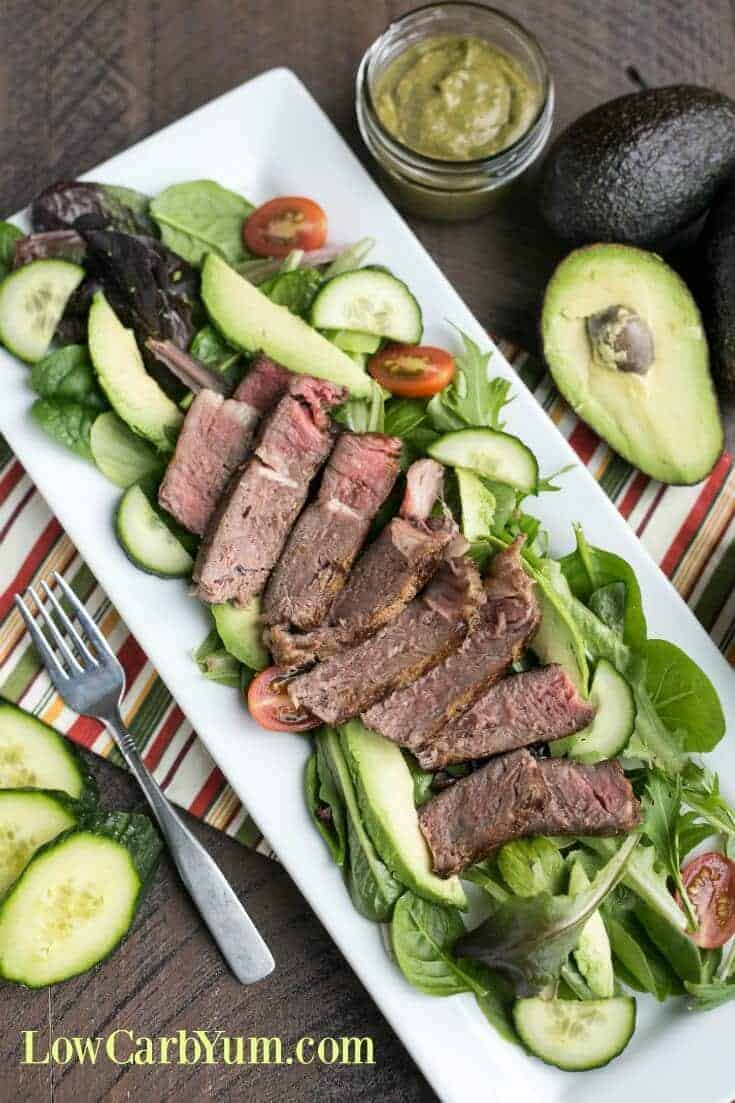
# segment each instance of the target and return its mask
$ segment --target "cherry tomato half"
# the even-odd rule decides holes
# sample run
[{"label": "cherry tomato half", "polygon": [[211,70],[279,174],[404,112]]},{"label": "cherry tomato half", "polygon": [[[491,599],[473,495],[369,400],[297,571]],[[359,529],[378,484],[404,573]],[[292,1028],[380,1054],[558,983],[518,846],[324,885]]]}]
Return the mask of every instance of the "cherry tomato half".
[{"label": "cherry tomato half", "polygon": [[443,349],[430,346],[408,346],[393,344],[386,347],[371,358],[368,365],[369,374],[382,386],[394,395],[409,398],[423,398],[433,396],[446,387],[453,379],[455,369],[454,358]]},{"label": "cherry tomato half", "polygon": [[690,937],[700,948],[711,949],[722,947],[735,933],[735,862],[716,852],[709,852],[698,856],[685,866],[682,872],[682,881],[699,920],[699,930],[690,933]]},{"label": "cherry tomato half", "polygon": [[297,708],[293,705],[285,687],[284,671],[280,667],[271,666],[258,674],[250,683],[247,695],[247,703],[250,714],[259,725],[267,730],[301,732],[318,726],[321,722],[308,713]]},{"label": "cherry tomato half", "polygon": [[293,250],[298,249],[306,251],[318,249],[324,245],[327,235],[327,220],[325,212],[316,202],[304,197],[278,197],[267,202],[250,214],[243,226],[243,239],[248,250],[257,255],[267,257],[285,257]]}]

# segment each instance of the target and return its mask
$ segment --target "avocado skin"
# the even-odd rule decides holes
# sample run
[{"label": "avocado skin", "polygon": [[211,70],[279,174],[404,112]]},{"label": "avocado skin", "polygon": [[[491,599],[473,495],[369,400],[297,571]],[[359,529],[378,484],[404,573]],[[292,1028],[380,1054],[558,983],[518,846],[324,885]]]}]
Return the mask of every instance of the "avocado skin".
[{"label": "avocado skin", "polygon": [[711,349],[713,374],[722,387],[735,394],[735,176],[718,195],[707,217],[700,242],[701,274],[701,294],[703,314]]},{"label": "avocado skin", "polygon": [[735,102],[714,90],[692,85],[674,85],[630,94],[614,99],[581,116],[555,140],[544,165],[540,186],[540,205],[543,218],[560,238],[576,243],[607,241],[643,246],[660,245],[704,212],[727,177],[735,170]]}]

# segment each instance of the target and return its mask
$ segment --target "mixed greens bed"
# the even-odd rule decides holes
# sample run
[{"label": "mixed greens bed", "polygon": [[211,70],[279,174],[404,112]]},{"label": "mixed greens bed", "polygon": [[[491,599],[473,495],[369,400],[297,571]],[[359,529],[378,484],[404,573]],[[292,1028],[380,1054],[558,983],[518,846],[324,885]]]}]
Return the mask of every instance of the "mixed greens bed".
[{"label": "mixed greens bed", "polygon": [[[591,727],[552,746],[552,753],[592,764],[620,755],[645,813],[640,831],[622,839],[521,838],[466,871],[454,888],[437,888],[415,809],[470,768],[466,765],[428,774],[406,753],[352,721],[340,729],[318,728],[305,772],[308,809],[361,914],[383,927],[388,951],[408,982],[429,995],[471,994],[499,1034],[562,1069],[586,1069],[606,1063],[626,1046],[635,1026],[635,992],[686,999],[691,1007],[709,1009],[735,997],[735,812],[720,792],[718,777],[699,759],[725,736],[725,718],[707,675],[676,645],[649,637],[638,581],[624,559],[589,544],[580,525],[573,553],[553,558],[541,523],[526,507],[529,498],[560,491],[554,476],[542,475],[532,450],[503,426],[511,383],[490,375],[490,354],[458,331],[455,353],[422,346],[422,309],[405,283],[383,267],[365,265],[372,241],[337,249],[326,244],[326,217],[311,200],[275,200],[256,211],[243,197],[208,180],[173,185],[151,200],[127,189],[94,184],[58,185],[35,201],[33,235],[0,223],[0,340],[31,366],[32,415],[45,432],[88,461],[123,491],[114,521],[121,547],[138,568],[164,577],[189,578],[198,544],[158,503],[157,489],[192,394],[152,356],[150,341],[169,341],[231,389],[261,349],[293,371],[320,375],[350,389],[336,419],[351,430],[384,432],[401,438],[403,468],[425,455],[447,466],[445,500],[480,567],[523,534],[523,565],[535,583],[543,620],[522,665],[559,663],[597,710]],[[204,676],[244,692],[271,661],[261,639],[258,600],[243,610],[227,604],[212,606],[212,631],[194,656]],[[31,984],[35,978],[14,973],[2,940],[25,916],[12,903],[42,850],[0,903],[0,971]],[[256,718],[273,729],[279,706],[251,694]],[[396,509],[394,493],[373,522],[373,537]],[[93,961],[78,952],[75,966],[49,979],[60,979]]]}]

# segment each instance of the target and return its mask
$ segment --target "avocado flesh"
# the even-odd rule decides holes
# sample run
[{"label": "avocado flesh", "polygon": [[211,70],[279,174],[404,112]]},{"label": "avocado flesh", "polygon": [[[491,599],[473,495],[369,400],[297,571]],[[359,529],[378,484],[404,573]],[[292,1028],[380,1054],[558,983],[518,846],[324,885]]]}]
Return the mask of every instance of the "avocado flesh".
[{"label": "avocado flesh", "polygon": [[359,720],[351,720],[340,729],[340,741],[357,794],[361,814],[368,833],[379,855],[397,879],[418,895],[435,903],[462,908],[466,908],[466,899],[460,880],[455,876],[443,880],[431,871],[430,852],[420,829],[414,798],[413,778],[403,754],[397,745],[365,727]]},{"label": "avocado flesh", "polygon": [[[699,312],[684,282],[656,255],[633,247],[603,244],[586,247],[571,253],[556,269],[545,294],[541,325],[544,354],[556,385],[572,407],[614,450],[646,474],[667,483],[694,484],[709,474],[723,449],[723,430],[709,369],[708,350]],[[588,334],[588,318],[621,304],[644,321],[653,337],[653,359],[644,374],[617,370],[596,353]]]}]

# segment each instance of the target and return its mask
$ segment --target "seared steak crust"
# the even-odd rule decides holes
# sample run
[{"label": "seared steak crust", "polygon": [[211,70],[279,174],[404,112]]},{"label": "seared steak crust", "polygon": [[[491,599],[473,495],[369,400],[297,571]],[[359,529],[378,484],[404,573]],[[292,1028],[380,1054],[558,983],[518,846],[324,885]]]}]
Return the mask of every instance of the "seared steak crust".
[{"label": "seared steak crust", "polygon": [[639,823],[640,806],[617,759],[588,767],[567,759],[537,759],[526,750],[522,749],[498,757],[427,802],[419,810],[420,826],[429,847],[435,872],[444,877],[460,872],[512,839],[541,835],[588,835],[611,836],[629,832]]},{"label": "seared steak crust", "polygon": [[336,431],[328,416],[328,409],[344,400],[344,391],[324,381],[294,376],[287,392],[264,424],[252,455],[240,473],[234,477],[211,522],[196,561],[194,575],[198,596],[203,602],[214,603],[231,600],[241,607],[262,591],[308,493],[310,482],[331,451]]},{"label": "seared steak crust", "polygon": [[339,438],[323,473],[318,499],[304,510],[292,530],[282,555],[270,578],[264,597],[263,613],[266,624],[290,625],[303,630],[314,628],[324,621],[335,598],[343,587],[353,563],[366,537],[371,521],[391,491],[399,471],[400,439],[375,433],[355,434],[344,432]]},{"label": "seared steak crust", "polygon": [[480,611],[475,626],[460,647],[416,681],[386,698],[364,713],[363,718],[367,726],[419,755],[420,749],[447,730],[447,726],[497,680],[514,660],[518,658],[538,626],[539,613],[534,594],[534,585],[523,568],[520,556],[522,541],[518,540],[511,547],[500,552],[493,559],[485,586],[486,600]]},{"label": "seared steak crust", "polygon": [[434,738],[417,749],[415,753],[422,768],[433,771],[449,765],[491,756],[540,742],[547,743],[580,731],[592,722],[596,709],[581,696],[562,666],[551,664],[501,679],[477,700],[474,705],[443,728]]},{"label": "seared steak crust", "polygon": [[288,683],[288,692],[297,707],[304,708],[329,724],[336,725],[358,714],[390,692],[413,681],[458,646],[471,626],[484,596],[479,576],[471,561],[463,557],[444,564],[420,596],[416,597],[395,620],[384,626],[373,636],[344,650]]}]

